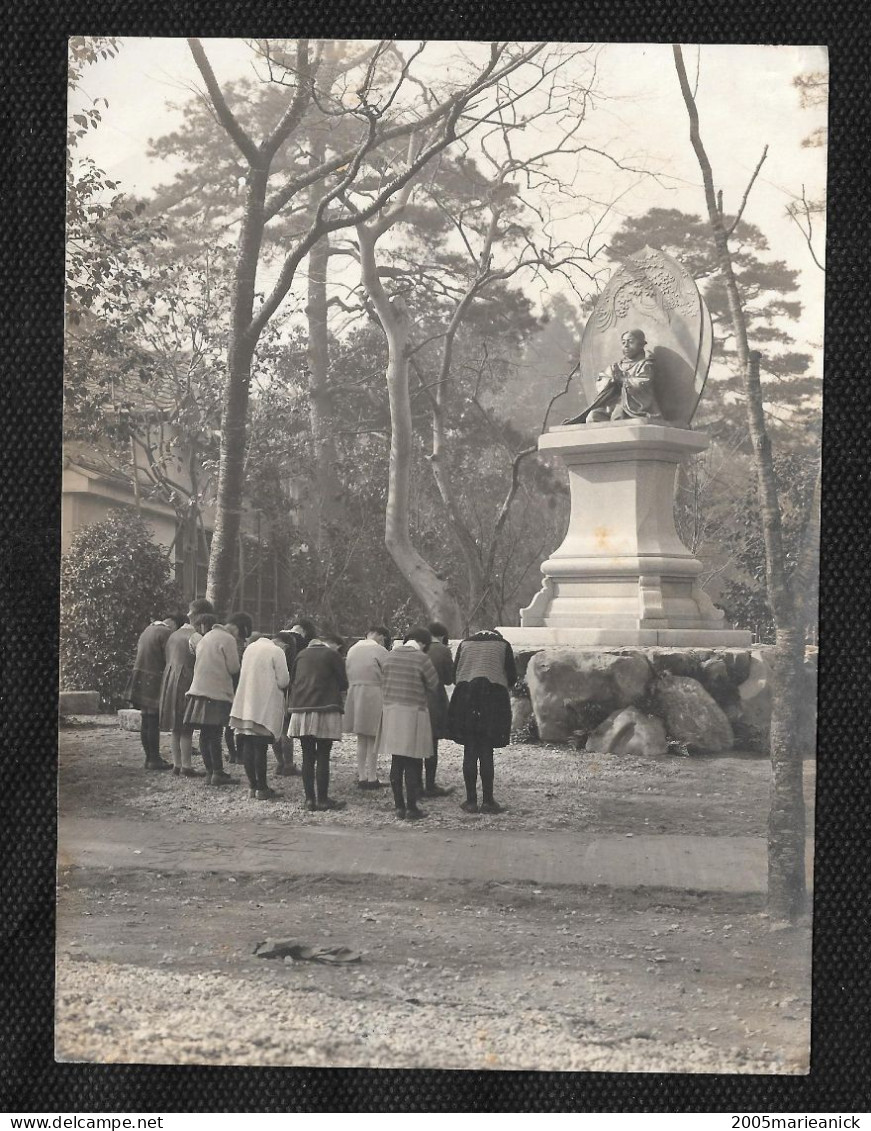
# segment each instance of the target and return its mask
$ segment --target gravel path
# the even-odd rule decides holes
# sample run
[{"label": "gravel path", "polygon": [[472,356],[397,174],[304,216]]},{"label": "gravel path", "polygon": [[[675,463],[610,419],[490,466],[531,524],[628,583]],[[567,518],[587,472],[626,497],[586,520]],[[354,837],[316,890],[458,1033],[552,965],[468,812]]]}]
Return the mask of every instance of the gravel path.
[{"label": "gravel path", "polygon": [[[118,1062],[638,1071],[806,1073],[809,1043],[810,928],[772,934],[758,896],[548,885],[371,875],[289,876],[236,867],[232,872],[182,870],[171,855],[159,868],[63,868],[58,911],[56,1048],[59,1059]],[[469,817],[458,809],[461,794],[427,803],[432,816],[418,830],[426,840],[457,829],[506,834],[584,831],[584,836],[765,836],[769,777],[767,761],[750,757],[627,759],[538,746],[514,746],[497,755],[497,796],[509,809],[503,815]],[[242,785],[214,790],[199,780],[143,772],[138,735],[109,726],[78,726],[60,732],[60,808],[65,817],[111,817],[154,834],[184,824],[208,838],[207,822],[244,847],[263,843],[268,828],[319,826],[328,842],[331,829],[397,827],[386,794],[356,790],[354,744],[346,741],[336,749],[332,791],[349,806],[337,814],[306,814],[298,778],[273,780],[287,792],[277,803],[250,802]],[[336,969],[253,959],[255,943],[271,935],[361,950],[362,964]],[[460,783],[461,750],[445,741],[438,771],[443,784]],[[808,798],[812,798],[814,764],[807,764]]]},{"label": "gravel path", "polygon": [[57,1055],[62,1060],[66,1049],[75,1049],[74,1059],[106,1062],[195,1063],[353,1067],[367,1066],[445,1069],[546,1069],[558,1071],[764,1073],[800,1070],[780,1063],[777,1054],[751,1060],[742,1048],[721,1049],[700,1038],[663,1042],[652,1035],[613,1037],[598,1031],[595,1023],[582,1017],[573,1021],[551,1011],[527,1007],[504,1012],[456,994],[453,1003],[379,999],[377,1011],[368,1003],[343,1000],[314,989],[290,990],[278,978],[259,986],[217,973],[187,974],[100,962],[77,963],[65,961],[59,965]]},{"label": "gravel path", "polygon": [[[496,797],[510,812],[496,816],[463,814],[462,749],[447,739],[440,744],[438,781],[455,789],[453,796],[424,802],[430,814],[426,828],[508,827],[524,831],[585,828],[589,832],[655,833],[765,836],[770,769],[766,759],[739,754],[715,758],[670,757],[643,759],[577,751],[572,748],[516,744],[496,753]],[[189,822],[290,822],[298,824],[389,826],[395,822],[389,788],[370,792],[356,789],[356,750],[353,738],[346,738],[333,749],[331,793],[348,804],[341,814],[311,814],[304,811],[301,779],[276,777],[270,754],[270,783],[283,793],[279,800],[267,803],[249,800],[241,766],[227,766],[240,784],[212,789],[201,780],[142,772],[138,735],[107,726],[64,730],[60,766],[61,808],[80,813],[128,813],[132,819]],[[812,799],[814,763],[806,764],[807,797]],[[380,767],[385,783],[388,767]],[[807,831],[812,833],[812,810]]]}]

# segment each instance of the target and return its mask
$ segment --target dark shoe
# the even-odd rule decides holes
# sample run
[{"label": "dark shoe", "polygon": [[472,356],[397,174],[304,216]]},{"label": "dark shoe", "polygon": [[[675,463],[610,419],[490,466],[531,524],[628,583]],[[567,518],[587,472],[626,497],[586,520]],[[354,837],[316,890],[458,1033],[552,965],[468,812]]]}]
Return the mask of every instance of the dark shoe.
[{"label": "dark shoe", "polygon": [[277,774],[280,776],[300,776],[301,772],[299,768],[293,764],[288,765],[283,765],[277,768]]},{"label": "dark shoe", "polygon": [[173,766],[173,770],[172,771],[174,776],[180,776],[181,771],[180,767],[176,766]]},{"label": "dark shoe", "polygon": [[407,812],[405,808],[395,807],[394,812],[395,817],[399,820],[403,820],[406,818]]},{"label": "dark shoe", "polygon": [[305,801],[305,807],[306,811],[311,812],[318,812],[318,806],[317,802],[310,800]]},{"label": "dark shoe", "polygon": [[406,820],[414,821],[426,818],[429,814],[415,806],[413,807],[409,807],[406,811]]},{"label": "dark shoe", "polygon": [[378,790],[382,789],[386,787],[386,783],[382,783],[380,780],[376,779],[375,781],[370,781],[366,783],[366,787],[370,790]]},{"label": "dark shoe", "polygon": [[503,807],[494,800],[482,802],[480,809],[481,813],[492,814],[497,814],[503,812]]},{"label": "dark shoe", "polygon": [[224,785],[237,784],[237,780],[233,776],[222,771],[218,771],[211,774],[210,784],[213,786]]},{"label": "dark shoe", "polygon": [[346,808],[346,802],[335,800],[331,798],[328,798],[323,801],[319,802],[317,807],[318,811],[338,811]]},{"label": "dark shoe", "polygon": [[477,802],[467,800],[460,805],[461,810],[467,813],[478,813],[479,809],[478,808]]},{"label": "dark shoe", "polygon": [[370,786],[368,781],[358,780],[357,785],[358,790],[369,790]]},{"label": "dark shoe", "polygon": [[454,793],[455,791],[454,787],[443,787],[436,785],[424,789],[424,795],[431,798],[448,796]]},{"label": "dark shoe", "polygon": [[256,799],[257,791],[249,788],[248,793],[248,798],[252,800]]},{"label": "dark shoe", "polygon": [[146,762],[145,768],[149,771],[167,771],[173,768],[172,764],[162,759],[156,759]]},{"label": "dark shoe", "polygon": [[195,770],[191,767],[181,769],[181,776],[189,778],[197,778],[205,776],[203,772]]},{"label": "dark shoe", "polygon": [[256,792],[256,799],[261,801],[277,799],[280,795],[278,792],[270,788],[258,789]]}]

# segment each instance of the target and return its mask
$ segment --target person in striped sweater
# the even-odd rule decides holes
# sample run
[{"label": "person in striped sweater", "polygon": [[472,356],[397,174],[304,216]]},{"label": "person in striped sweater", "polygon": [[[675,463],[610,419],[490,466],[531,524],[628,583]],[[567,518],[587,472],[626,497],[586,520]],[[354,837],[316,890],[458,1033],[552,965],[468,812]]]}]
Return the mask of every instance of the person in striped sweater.
[{"label": "person in striped sweater", "polygon": [[436,690],[439,685],[439,677],[425,650],[433,641],[428,629],[417,627],[407,634],[402,645],[396,647],[383,659],[381,676],[382,714],[376,738],[376,757],[388,754],[391,758],[390,782],[393,791],[396,816],[401,819],[418,820],[428,815],[417,805],[423,790],[423,760],[433,754],[433,741],[427,694]]}]

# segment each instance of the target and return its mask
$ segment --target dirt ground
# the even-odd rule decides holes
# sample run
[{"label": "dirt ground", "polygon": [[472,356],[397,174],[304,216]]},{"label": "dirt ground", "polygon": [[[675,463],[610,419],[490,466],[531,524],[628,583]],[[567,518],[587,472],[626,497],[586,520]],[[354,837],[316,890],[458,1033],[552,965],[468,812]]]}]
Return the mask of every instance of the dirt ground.
[{"label": "dirt ground", "polygon": [[[646,889],[578,888],[366,877],[191,873],[117,867],[110,872],[72,867],[59,872],[57,1054],[63,1060],[339,1066],[779,1073],[807,1072],[810,1006],[810,928],[771,930],[760,897]],[[458,810],[459,795],[431,802],[426,837],[456,828],[538,831],[584,828],[584,832],[764,836],[768,798],[768,763],[759,757],[621,759],[560,748],[515,746],[497,755],[497,796],[509,810],[497,817],[469,817]],[[276,779],[285,796],[274,804],[249,801],[242,786],[211,790],[200,781],[143,773],[137,735],[100,725],[61,730],[60,813],[119,816],[153,825],[156,839],[164,822],[219,822],[237,829],[240,845],[255,841],[262,823],[387,825],[395,823],[386,795],[355,790],[353,746],[347,740],[334,756],[334,794],[350,805],[340,814],[305,814],[298,779]],[[256,942],[271,936],[353,947],[362,961],[335,967],[253,957]],[[459,749],[444,742],[438,777],[447,785],[461,782]],[[813,763],[806,765],[806,796],[813,797]]]}]

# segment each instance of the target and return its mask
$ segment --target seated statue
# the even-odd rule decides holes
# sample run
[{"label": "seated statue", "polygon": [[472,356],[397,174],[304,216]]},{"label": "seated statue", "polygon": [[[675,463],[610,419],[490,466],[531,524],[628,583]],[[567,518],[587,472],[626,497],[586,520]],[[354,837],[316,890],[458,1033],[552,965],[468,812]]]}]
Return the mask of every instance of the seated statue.
[{"label": "seated statue", "polygon": [[655,363],[652,354],[645,349],[647,339],[640,329],[627,330],[621,337],[624,355],[596,378],[597,397],[580,415],[563,421],[564,424],[610,421],[626,419],[644,422],[655,422],[662,419],[654,392]]}]

